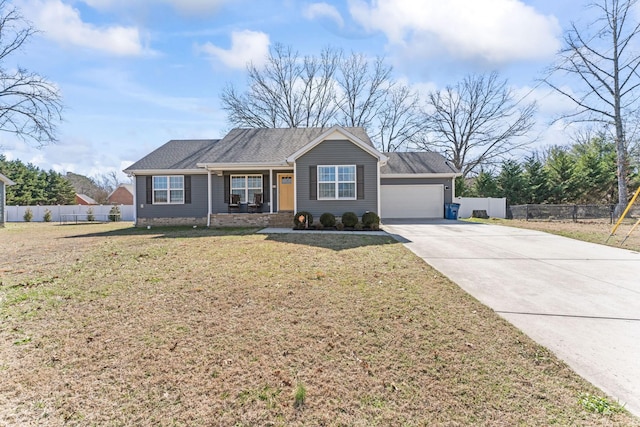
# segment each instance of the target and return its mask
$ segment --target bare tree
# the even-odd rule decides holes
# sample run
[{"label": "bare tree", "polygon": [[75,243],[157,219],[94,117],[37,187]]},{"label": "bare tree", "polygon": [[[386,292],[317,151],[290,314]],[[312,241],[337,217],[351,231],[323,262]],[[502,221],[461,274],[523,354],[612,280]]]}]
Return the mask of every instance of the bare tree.
[{"label": "bare tree", "polygon": [[501,80],[497,72],[493,72],[487,75],[469,75],[454,86],[448,86],[443,90],[431,92],[428,96],[426,119],[426,138],[418,145],[425,149],[434,149],[440,152],[466,176],[480,167],[490,166],[501,161],[515,150],[528,145],[531,141],[525,138],[534,124],[535,103],[521,105],[509,87],[506,80]]},{"label": "bare tree", "polygon": [[58,88],[43,77],[20,67],[7,67],[7,62],[12,53],[24,47],[30,37],[37,32],[22,16],[18,10],[5,0],[0,0],[0,130],[14,134],[26,140],[32,140],[39,146],[56,141],[56,123],[61,120],[62,104]]},{"label": "bare tree", "polygon": [[319,58],[313,57],[300,58],[299,54],[288,47],[278,44],[271,51],[266,65],[263,69],[251,63],[247,67],[250,88],[244,93],[240,93],[232,86],[226,86],[221,96],[223,107],[228,113],[228,119],[232,125],[262,128],[279,127],[325,127],[333,117],[335,106],[334,76],[342,52],[326,49]]},{"label": "bare tree", "polygon": [[417,95],[408,88],[391,79],[392,68],[385,66],[383,58],[377,58],[371,62],[365,56],[353,53],[346,57],[340,49],[325,48],[319,57],[307,56],[303,58],[291,48],[278,44],[272,48],[265,67],[259,68],[252,64],[247,66],[249,87],[244,93],[229,84],[221,95],[223,107],[228,113],[228,120],[233,126],[265,128],[280,127],[324,127],[336,124],[352,127],[359,126],[365,128],[381,150],[392,151],[400,148],[417,135],[421,123]]},{"label": "bare tree", "polygon": [[403,85],[396,85],[389,89],[385,97],[384,108],[382,108],[376,116],[373,125],[374,130],[372,136],[377,142],[381,150],[385,152],[391,152],[400,150],[417,142],[423,140],[425,124],[421,113],[419,99],[418,95],[407,87]]},{"label": "bare tree", "polygon": [[568,82],[552,81],[551,77],[544,80],[550,87],[572,101],[576,107],[576,112],[563,117],[573,121],[602,122],[614,128],[618,185],[618,214],[626,206],[628,198],[628,167],[627,142],[625,132],[625,117],[630,116],[638,109],[640,53],[633,48],[637,45],[640,32],[640,24],[635,18],[636,0],[599,0],[589,6],[597,12],[597,19],[582,28],[572,23],[564,38],[565,47],[559,52],[559,62],[553,68],[553,77],[561,73],[573,78]]}]

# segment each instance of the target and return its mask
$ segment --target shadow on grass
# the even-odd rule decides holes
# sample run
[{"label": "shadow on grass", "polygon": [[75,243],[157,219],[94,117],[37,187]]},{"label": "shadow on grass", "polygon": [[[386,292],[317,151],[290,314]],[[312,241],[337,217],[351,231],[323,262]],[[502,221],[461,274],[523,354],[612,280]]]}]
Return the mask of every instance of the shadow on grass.
[{"label": "shadow on grass", "polygon": [[392,244],[398,244],[397,240],[390,236],[372,235],[344,233],[345,234],[319,234],[275,233],[273,234],[265,234],[267,241],[295,244],[318,247],[338,251],[358,248],[368,246],[378,246]]},{"label": "shadow on grass", "polygon": [[180,226],[154,227],[150,229],[132,226],[130,227],[112,230],[93,232],[87,229],[87,233],[77,233],[72,235],[64,236],[63,238],[109,237],[116,236],[149,236],[152,238],[197,238],[217,236],[226,236],[249,235],[254,234],[260,228],[231,228],[219,229],[202,227]]}]

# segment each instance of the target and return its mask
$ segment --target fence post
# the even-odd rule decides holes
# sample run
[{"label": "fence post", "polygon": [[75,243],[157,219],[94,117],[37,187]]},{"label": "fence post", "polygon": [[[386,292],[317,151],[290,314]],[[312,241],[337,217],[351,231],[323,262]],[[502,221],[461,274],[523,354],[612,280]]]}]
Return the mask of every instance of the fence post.
[{"label": "fence post", "polygon": [[529,204],[526,204],[525,207],[526,207],[525,214],[525,219],[528,223],[529,217]]},{"label": "fence post", "polygon": [[573,212],[572,217],[574,223],[577,222],[577,216],[578,206],[574,204],[573,208]]}]

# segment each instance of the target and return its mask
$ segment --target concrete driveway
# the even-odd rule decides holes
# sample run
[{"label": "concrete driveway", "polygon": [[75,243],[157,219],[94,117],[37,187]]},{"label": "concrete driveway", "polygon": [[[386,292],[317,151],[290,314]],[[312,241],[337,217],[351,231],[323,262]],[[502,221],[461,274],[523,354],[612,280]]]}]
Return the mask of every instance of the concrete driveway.
[{"label": "concrete driveway", "polygon": [[640,253],[583,242],[539,232],[508,227],[441,220],[421,223],[385,220],[384,230],[394,235],[411,250],[483,303],[490,307],[533,339],[548,348],[586,379],[622,403],[635,415],[640,416]]}]

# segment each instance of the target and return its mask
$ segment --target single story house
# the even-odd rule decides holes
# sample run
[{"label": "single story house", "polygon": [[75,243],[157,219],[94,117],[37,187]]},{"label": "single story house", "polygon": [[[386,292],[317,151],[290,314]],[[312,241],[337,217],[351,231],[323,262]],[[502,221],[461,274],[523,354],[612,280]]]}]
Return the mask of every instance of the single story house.
[{"label": "single story house", "polygon": [[133,184],[120,184],[117,188],[108,195],[107,199],[109,204],[116,205],[133,205]]},{"label": "single story house", "polygon": [[293,212],[308,211],[317,219],[324,212],[333,213],[338,218],[348,210],[360,216],[367,211],[375,212],[383,218],[444,218],[444,204],[453,201],[455,177],[460,173],[439,154],[431,152],[403,152],[383,153],[376,150],[364,129],[335,126],[330,128],[248,129],[233,129],[220,140],[171,140],[123,171],[133,178],[136,225],[201,225],[214,226],[237,225],[273,225],[283,221],[283,225],[292,225]]},{"label": "single story house", "polygon": [[13,185],[15,185],[15,183],[9,179],[9,178],[2,174],[0,174],[0,227],[4,227],[6,220],[6,208],[5,210],[6,202],[6,187]]}]

